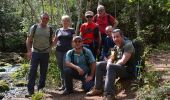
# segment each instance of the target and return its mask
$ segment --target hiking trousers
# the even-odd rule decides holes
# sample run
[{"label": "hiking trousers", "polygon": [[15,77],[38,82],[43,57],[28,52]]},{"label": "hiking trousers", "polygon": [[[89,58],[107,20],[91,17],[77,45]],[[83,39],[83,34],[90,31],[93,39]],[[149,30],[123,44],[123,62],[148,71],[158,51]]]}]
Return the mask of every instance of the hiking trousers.
[{"label": "hiking trousers", "polygon": [[84,75],[80,76],[78,72],[73,69],[67,67],[67,68],[64,69],[65,77],[65,86],[67,91],[69,92],[73,92],[73,78],[79,80],[83,81],[82,82],[82,86],[83,88],[86,92],[90,90],[94,85],[94,80],[88,81],[90,82],[85,82],[85,77],[87,74],[86,72]]},{"label": "hiking trousers", "polygon": [[34,93],[34,89],[36,77],[38,68],[38,64],[40,67],[40,75],[38,87],[38,90],[44,88],[45,86],[46,75],[47,73],[48,67],[49,57],[49,53],[41,53],[33,52],[32,55],[31,64],[29,72],[28,81],[28,86],[27,84],[28,91],[31,95],[32,94]]},{"label": "hiking trousers", "polygon": [[[118,77],[124,78],[128,76],[128,74],[126,70],[126,67],[120,65],[112,64],[107,64],[107,62],[105,61],[100,61],[102,62],[97,62],[96,69],[95,84],[95,88],[99,90],[103,90],[103,83],[104,83],[104,91],[104,95],[114,95],[115,93],[115,79]],[[104,82],[103,81],[103,77],[106,76],[105,82]]]},{"label": "hiking trousers", "polygon": [[59,68],[60,72],[61,85],[64,87],[65,87],[64,82],[64,70],[63,70],[65,65],[65,61],[66,51],[65,52],[63,51],[64,52],[58,51],[56,49],[56,57],[58,66],[57,67]]}]

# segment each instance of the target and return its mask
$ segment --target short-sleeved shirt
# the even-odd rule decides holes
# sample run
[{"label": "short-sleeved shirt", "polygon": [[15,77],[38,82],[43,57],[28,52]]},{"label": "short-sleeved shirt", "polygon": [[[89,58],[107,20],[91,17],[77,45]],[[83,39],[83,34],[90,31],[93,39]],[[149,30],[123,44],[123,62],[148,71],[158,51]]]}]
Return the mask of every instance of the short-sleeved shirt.
[{"label": "short-sleeved shirt", "polygon": [[103,49],[102,54],[103,58],[106,57],[108,57],[110,54],[110,52],[109,52],[111,48],[114,48],[115,44],[112,38],[112,37],[107,36],[104,41]]},{"label": "short-sleeved shirt", "polygon": [[[28,35],[29,36],[33,38],[33,43],[32,52],[40,52],[37,50],[42,50],[41,54],[42,53],[48,53],[49,52],[51,48],[50,47],[50,39],[49,41],[50,37],[50,27],[48,24],[46,27],[42,27],[39,25],[37,25],[37,27],[35,31],[35,33],[33,33],[34,31],[34,24],[30,29],[30,31]],[[54,35],[53,33],[52,35]]]},{"label": "short-sleeved shirt", "polygon": [[[74,64],[78,66],[84,70],[86,72],[84,73],[89,73],[90,69],[90,66],[88,66],[86,61],[87,59],[86,60],[84,53],[83,55],[83,51],[79,54],[77,54],[74,52],[73,56],[74,54],[73,58],[74,56]],[[85,51],[86,56],[88,57],[88,61],[90,64],[94,62],[95,62],[95,60],[94,56],[93,56],[91,51],[89,49],[85,48],[83,48]],[[66,59],[64,60],[71,62],[72,60],[71,61],[72,56],[71,58],[74,49],[69,50],[66,54]]]},{"label": "short-sleeved shirt", "polygon": [[[96,15],[93,17],[93,22],[94,22],[98,25],[99,29],[99,30],[101,33],[102,34],[106,34],[105,29],[110,23],[108,22],[110,21],[112,25],[112,27],[115,23],[115,18],[112,16],[106,13],[104,16],[100,16]],[[95,21],[95,17],[97,17],[96,22]],[[111,19],[108,19],[108,15],[109,17]]]},{"label": "short-sleeved shirt", "polygon": [[93,43],[93,42],[98,34],[99,34],[97,31],[97,34],[95,30],[99,30],[98,29],[97,25],[93,22],[90,23],[85,23],[81,25],[80,30],[80,31],[82,35],[83,42],[84,44],[88,44]]},{"label": "short-sleeved shirt", "polygon": [[56,50],[58,51],[65,52],[71,49],[72,49],[72,44],[71,46],[72,42],[73,34],[75,34],[75,30],[73,28],[69,28],[66,30],[62,29],[64,28],[60,28],[58,29],[57,29],[55,34],[58,39],[57,44]]},{"label": "short-sleeved shirt", "polygon": [[128,66],[133,63],[135,50],[133,45],[131,41],[130,40],[126,40],[126,42],[124,39],[123,46],[119,48],[118,48],[116,45],[114,49],[116,52],[117,53],[116,60],[117,61],[122,58],[123,54],[123,53],[127,52],[132,54],[131,57],[126,64]]}]

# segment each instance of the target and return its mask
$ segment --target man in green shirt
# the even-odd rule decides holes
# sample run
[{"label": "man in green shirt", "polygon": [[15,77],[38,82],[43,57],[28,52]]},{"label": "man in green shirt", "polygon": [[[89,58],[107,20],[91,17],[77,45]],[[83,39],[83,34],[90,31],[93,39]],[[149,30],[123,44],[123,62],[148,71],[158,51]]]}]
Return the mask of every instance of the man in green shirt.
[{"label": "man in green shirt", "polygon": [[[114,85],[116,77],[127,78],[130,74],[127,69],[128,69],[128,67],[133,61],[134,54],[135,50],[131,41],[129,40],[125,41],[124,38],[122,31],[119,29],[115,29],[112,34],[112,38],[115,44],[116,44],[109,59],[106,61],[102,61],[97,63],[96,68],[95,85],[93,89],[89,92],[88,91],[87,95],[92,96],[101,94],[104,92],[104,100],[114,100],[115,98],[115,90]],[[103,83],[103,76],[105,76],[106,74],[106,77],[104,85],[104,91],[103,91],[102,87]]]}]

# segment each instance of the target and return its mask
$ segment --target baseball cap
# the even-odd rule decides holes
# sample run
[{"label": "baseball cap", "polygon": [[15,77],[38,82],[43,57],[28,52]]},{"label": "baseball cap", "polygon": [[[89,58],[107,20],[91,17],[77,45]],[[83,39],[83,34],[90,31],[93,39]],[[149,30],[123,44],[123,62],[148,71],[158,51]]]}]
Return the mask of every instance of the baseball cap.
[{"label": "baseball cap", "polygon": [[73,39],[73,41],[77,40],[81,40],[82,42],[82,40],[81,36],[74,36]]},{"label": "baseball cap", "polygon": [[85,14],[85,16],[93,16],[95,14],[91,11],[87,11]]}]

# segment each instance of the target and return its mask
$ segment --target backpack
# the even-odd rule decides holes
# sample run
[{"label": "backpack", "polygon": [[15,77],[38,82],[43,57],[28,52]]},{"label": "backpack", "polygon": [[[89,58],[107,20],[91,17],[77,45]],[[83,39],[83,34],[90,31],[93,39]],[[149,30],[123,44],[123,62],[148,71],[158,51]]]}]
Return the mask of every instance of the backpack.
[{"label": "backpack", "polygon": [[[50,29],[50,33],[49,42],[51,46],[52,43],[52,38],[53,30],[51,26],[49,27]],[[33,38],[34,36],[34,35],[36,31],[38,25],[36,24],[34,24],[33,29]]]},{"label": "backpack", "polygon": [[134,67],[134,72],[136,73],[134,73],[136,78],[140,76],[142,71],[143,71],[143,67],[145,66],[144,61],[144,59],[142,57],[144,53],[144,45],[142,41],[138,39],[133,39],[132,42],[133,45],[135,50],[134,61],[134,65],[133,63]]},{"label": "backpack", "polygon": [[[89,58],[87,54],[85,49],[83,47],[83,54],[85,57],[85,59],[87,66],[90,66]],[[71,61],[74,65],[75,64],[74,59],[74,52],[75,54],[74,48],[71,53]]]},{"label": "backpack", "polygon": [[[110,20],[110,16],[111,15],[107,14],[107,20],[109,25],[113,25],[112,24]],[[97,17],[98,19],[97,13],[94,17],[94,21],[96,24],[97,21]]]}]

